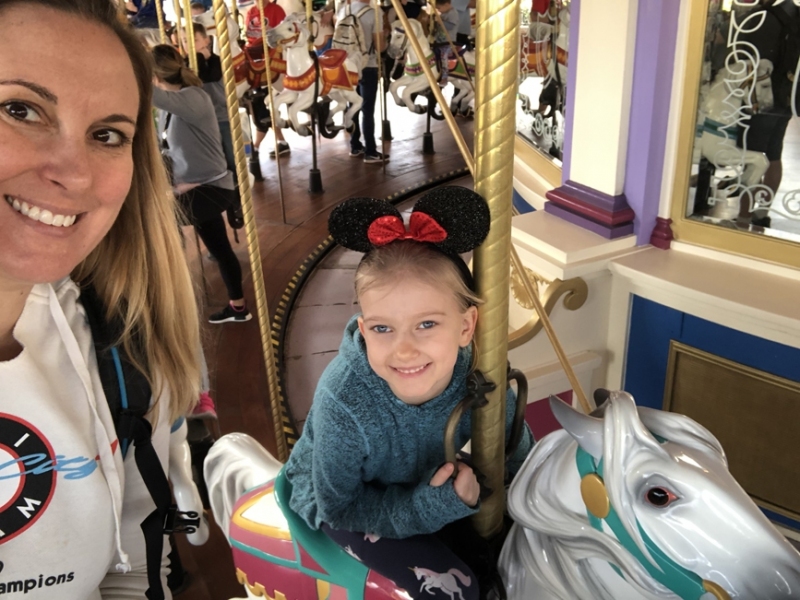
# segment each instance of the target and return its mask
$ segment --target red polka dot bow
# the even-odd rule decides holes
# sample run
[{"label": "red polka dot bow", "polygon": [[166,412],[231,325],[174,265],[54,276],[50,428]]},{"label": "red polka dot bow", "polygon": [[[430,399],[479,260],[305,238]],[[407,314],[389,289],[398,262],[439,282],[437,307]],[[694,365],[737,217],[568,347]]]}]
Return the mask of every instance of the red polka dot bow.
[{"label": "red polka dot bow", "polygon": [[409,228],[407,231],[401,218],[389,215],[379,217],[370,224],[367,233],[370,243],[376,246],[383,246],[397,240],[412,240],[420,242],[427,242],[436,243],[444,241],[447,237],[447,232],[430,216],[422,212],[413,212],[410,218]]}]

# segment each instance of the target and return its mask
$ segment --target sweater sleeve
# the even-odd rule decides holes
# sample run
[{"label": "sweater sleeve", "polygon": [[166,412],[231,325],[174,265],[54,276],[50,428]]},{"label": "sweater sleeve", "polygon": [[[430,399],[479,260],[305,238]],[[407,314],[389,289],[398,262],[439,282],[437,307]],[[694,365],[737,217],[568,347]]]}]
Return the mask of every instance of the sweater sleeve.
[{"label": "sweater sleeve", "polygon": [[394,484],[383,486],[376,483],[362,481],[362,469],[370,452],[369,444],[365,433],[347,409],[334,401],[326,402],[326,408],[315,415],[314,425],[316,432],[312,471],[314,490],[318,507],[318,518],[332,528],[376,534],[388,538],[403,538],[437,531],[447,524],[477,512],[477,508],[469,508],[456,494],[451,480],[439,487],[430,486],[428,480],[408,485]]},{"label": "sweater sleeve", "polygon": [[[206,123],[209,109],[213,115],[213,108],[209,97],[207,106],[203,99],[195,95],[191,95],[179,92],[166,91],[156,87],[153,87],[153,105],[157,108],[165,111],[181,118],[190,123],[202,125]],[[203,94],[206,94],[200,88],[196,88]]]}]

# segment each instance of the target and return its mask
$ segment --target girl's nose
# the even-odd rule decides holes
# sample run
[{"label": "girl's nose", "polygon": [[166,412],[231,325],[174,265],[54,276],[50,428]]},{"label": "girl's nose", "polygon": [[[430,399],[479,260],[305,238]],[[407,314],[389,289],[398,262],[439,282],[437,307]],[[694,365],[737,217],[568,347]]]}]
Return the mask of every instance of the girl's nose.
[{"label": "girl's nose", "polygon": [[407,336],[402,336],[398,341],[395,347],[395,353],[398,358],[410,358],[418,354],[418,351],[415,342]]}]

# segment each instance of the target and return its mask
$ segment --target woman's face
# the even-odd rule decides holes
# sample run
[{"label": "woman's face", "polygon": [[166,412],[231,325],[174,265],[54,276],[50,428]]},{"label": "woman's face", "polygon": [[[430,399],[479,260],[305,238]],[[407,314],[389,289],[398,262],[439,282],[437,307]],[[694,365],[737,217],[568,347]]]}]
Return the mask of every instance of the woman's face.
[{"label": "woman's face", "polygon": [[108,29],[56,10],[23,1],[2,11],[3,34],[0,38],[0,291],[59,280],[70,273],[99,243],[113,225],[131,185],[133,169],[131,141],[134,135],[140,95],[131,63],[121,41]]}]

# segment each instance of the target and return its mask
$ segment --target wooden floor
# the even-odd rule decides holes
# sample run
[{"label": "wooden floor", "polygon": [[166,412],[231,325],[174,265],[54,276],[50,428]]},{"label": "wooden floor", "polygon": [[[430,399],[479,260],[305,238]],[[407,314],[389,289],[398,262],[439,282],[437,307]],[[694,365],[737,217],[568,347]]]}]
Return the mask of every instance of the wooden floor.
[{"label": "wooden floor", "polygon": [[[275,160],[267,157],[268,141],[264,142],[261,161],[265,181],[256,184],[253,193],[259,241],[271,320],[276,306],[288,283],[309,254],[327,236],[327,218],[331,209],[342,200],[354,196],[386,197],[440,175],[463,168],[465,164],[445,122],[432,122],[436,154],[422,155],[422,135],[425,130],[425,117],[390,107],[393,141],[386,144],[386,150],[392,157],[385,170],[379,165],[367,165],[359,158],[350,158],[348,138],[342,134],[334,140],[322,140],[318,146],[318,166],[321,171],[324,193],[312,196],[307,192],[312,159],[311,140],[286,133],[286,137],[291,146],[291,155],[280,158],[286,219],[283,223]],[[221,433],[239,431],[255,436],[270,452],[275,452],[274,430],[270,414],[267,384],[257,320],[243,324],[206,325],[204,344],[211,374],[212,394],[216,401]],[[192,579],[191,585],[178,596],[181,600],[223,600],[245,596],[244,590],[236,581],[229,547],[221,531],[213,524],[211,538],[205,546],[192,547],[183,539],[177,540],[181,558]],[[206,315],[226,303],[225,291],[214,263],[204,259],[203,264],[207,282]],[[252,309],[254,305],[252,280],[246,244],[243,238],[236,248],[245,273],[245,295]],[[468,145],[472,147],[472,121],[458,120],[459,125]],[[197,252],[191,247],[187,253],[200,285],[200,265]]]}]

